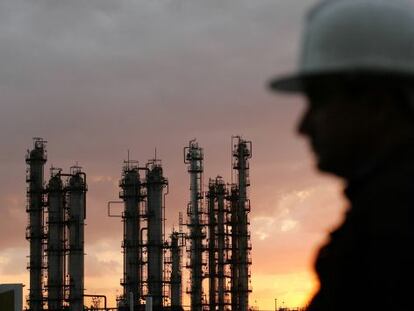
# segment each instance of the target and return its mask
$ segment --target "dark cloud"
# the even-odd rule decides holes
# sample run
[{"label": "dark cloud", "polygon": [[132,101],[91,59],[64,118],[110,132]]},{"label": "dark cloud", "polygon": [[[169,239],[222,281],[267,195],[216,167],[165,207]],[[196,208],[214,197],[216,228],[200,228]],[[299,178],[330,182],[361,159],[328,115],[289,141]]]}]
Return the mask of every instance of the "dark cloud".
[{"label": "dark cloud", "polygon": [[[187,177],[181,157],[182,148],[190,138],[197,137],[206,150],[206,169],[211,167],[210,176],[229,174],[229,136],[241,133],[255,142],[258,169],[283,154],[290,155],[296,145],[285,138],[290,132],[298,105],[285,106],[281,109],[274,107],[276,100],[265,89],[266,78],[289,63],[292,68],[295,58],[291,55],[297,41],[301,9],[308,3],[263,0],[259,1],[200,1],[178,0],[140,1],[117,1],[101,0],[61,2],[16,0],[1,2],[0,44],[0,87],[2,91],[1,137],[4,141],[2,169],[8,178],[0,181],[16,191],[23,188],[23,156],[32,136],[44,136],[49,142],[49,164],[67,169],[78,160],[91,175],[105,175],[118,180],[120,173],[120,163],[129,147],[134,157],[144,162],[152,156],[154,148],[158,147],[172,185],[170,201],[175,211],[185,206],[187,198],[179,194],[188,188],[185,183]],[[103,217],[102,210],[106,200],[116,198],[118,189],[110,184],[90,187],[88,224],[100,233],[99,226],[93,226],[96,218]],[[279,44],[282,37],[290,39]]]}]

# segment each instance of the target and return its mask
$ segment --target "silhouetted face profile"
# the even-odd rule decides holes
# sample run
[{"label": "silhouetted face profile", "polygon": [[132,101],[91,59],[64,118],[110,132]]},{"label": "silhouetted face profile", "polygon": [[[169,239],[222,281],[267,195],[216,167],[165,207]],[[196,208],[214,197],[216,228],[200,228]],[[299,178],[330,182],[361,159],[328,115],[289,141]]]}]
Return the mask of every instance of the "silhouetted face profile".
[{"label": "silhouetted face profile", "polygon": [[307,108],[298,127],[299,133],[307,137],[316,156],[318,166],[320,170],[333,173],[343,177],[350,178],[363,174],[410,136],[406,131],[412,131],[412,119],[404,102],[397,90],[384,83],[368,79],[347,79],[335,76],[315,79],[306,83]]}]

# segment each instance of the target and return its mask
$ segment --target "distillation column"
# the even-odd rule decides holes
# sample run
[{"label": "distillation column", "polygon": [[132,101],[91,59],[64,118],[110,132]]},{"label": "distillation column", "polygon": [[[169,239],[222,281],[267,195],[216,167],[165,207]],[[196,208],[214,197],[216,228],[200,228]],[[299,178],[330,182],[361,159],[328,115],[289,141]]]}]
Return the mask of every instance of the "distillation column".
[{"label": "distillation column", "polygon": [[86,180],[86,174],[82,172],[80,167],[71,167],[71,176],[69,180],[68,191],[69,198],[68,211],[69,241],[68,271],[69,277],[69,295],[70,311],[76,311],[83,310],[84,300],[84,227],[86,215],[86,193],[87,189]]},{"label": "distillation column", "polygon": [[44,165],[46,161],[46,151],[45,149],[46,141],[40,138],[34,138],[34,148],[26,155],[26,162],[29,166],[27,180],[28,184],[28,202],[27,211],[29,214],[29,225],[27,235],[30,242],[30,262],[29,267],[30,273],[29,308],[32,311],[38,311],[43,310],[42,277],[43,262],[42,258],[43,254],[43,245],[42,241],[44,237],[43,218],[43,196],[44,190],[43,186],[44,178]]},{"label": "distillation column", "polygon": [[217,297],[219,311],[224,311],[225,305],[225,277],[226,279],[225,271],[225,267],[226,263],[225,259],[226,247],[226,236],[225,227],[226,219],[225,200],[226,190],[224,181],[218,176],[215,181],[217,204],[217,266],[218,288],[218,299]]},{"label": "distillation column", "polygon": [[210,179],[209,184],[209,190],[207,195],[208,199],[208,229],[208,269],[209,273],[208,277],[209,281],[209,310],[216,310],[217,302],[216,296],[217,286],[217,271],[216,248],[216,210],[215,206],[216,200],[216,186],[214,180]]},{"label": "distillation column", "polygon": [[233,155],[234,159],[233,166],[237,173],[238,196],[237,217],[238,235],[239,241],[238,245],[239,249],[238,260],[239,266],[238,278],[239,276],[239,287],[238,292],[239,302],[239,306],[238,310],[243,311],[247,311],[249,306],[249,281],[250,275],[249,271],[250,259],[250,236],[248,228],[249,224],[248,218],[248,214],[250,211],[250,205],[247,196],[247,187],[250,186],[248,173],[249,167],[248,161],[251,157],[252,146],[251,142],[243,140],[239,137],[236,137],[237,143],[233,145]]},{"label": "distillation column", "polygon": [[171,311],[182,311],[182,283],[181,260],[181,250],[179,242],[180,237],[180,233],[174,231],[171,236],[171,259],[172,263],[171,272]]},{"label": "distillation column", "polygon": [[54,171],[52,170],[51,178],[48,185],[48,241],[47,245],[48,265],[48,281],[47,285],[48,299],[48,310],[55,311],[59,311],[63,309],[64,291],[64,255],[65,257],[64,240],[65,225],[64,196],[63,187],[60,170]]},{"label": "distillation column", "polygon": [[147,242],[148,258],[148,295],[152,297],[152,301],[154,310],[160,310],[163,305],[163,225],[164,221],[163,212],[163,188],[169,184],[163,176],[163,171],[161,166],[155,159],[154,161],[149,163],[149,170],[147,173],[147,200],[148,238]]},{"label": "distillation column", "polygon": [[229,198],[230,205],[230,209],[231,241],[231,302],[231,310],[240,310],[239,297],[239,285],[240,281],[239,276],[239,256],[240,258],[239,251],[239,239],[238,212],[237,214],[238,206],[238,189],[237,185],[232,185],[231,188]]},{"label": "distillation column", "polygon": [[202,267],[202,260],[203,244],[202,246],[203,235],[201,218],[202,214],[202,207],[201,203],[202,195],[202,183],[203,161],[203,152],[196,141],[192,140],[184,150],[185,156],[184,161],[188,166],[188,171],[190,174],[190,191],[191,193],[188,211],[189,220],[188,225],[190,229],[190,261],[191,303],[191,311],[202,311],[202,282],[203,278]]},{"label": "distillation column", "polygon": [[141,195],[141,188],[139,172],[137,167],[130,167],[128,162],[123,171],[123,176],[120,183],[122,190],[119,196],[124,202],[124,211],[123,215],[124,229],[124,239],[123,243],[124,253],[124,277],[121,283],[124,290],[124,300],[127,308],[131,308],[130,303],[132,300],[134,304],[134,310],[139,310],[141,294],[140,286],[141,266],[140,237],[140,210],[139,210]]}]

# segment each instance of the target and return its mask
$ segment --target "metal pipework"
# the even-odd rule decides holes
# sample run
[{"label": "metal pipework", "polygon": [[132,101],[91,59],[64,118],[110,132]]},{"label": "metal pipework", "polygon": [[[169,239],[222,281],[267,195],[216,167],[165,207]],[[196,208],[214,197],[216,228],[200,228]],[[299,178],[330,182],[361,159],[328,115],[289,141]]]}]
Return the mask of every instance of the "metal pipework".
[{"label": "metal pipework", "polygon": [[69,242],[68,270],[69,278],[69,310],[74,311],[83,310],[84,300],[84,226],[84,222],[86,215],[86,193],[87,189],[86,178],[86,174],[82,172],[80,167],[75,166],[71,168],[71,175],[67,189],[69,197],[68,212]]},{"label": "metal pipework", "polygon": [[236,185],[232,185],[229,197],[231,218],[230,217],[231,231],[231,310],[240,310],[240,305],[239,294],[240,296],[239,287],[240,280],[239,273],[240,258],[239,251],[240,253],[239,245],[240,239],[239,241],[238,211],[238,188]]},{"label": "metal pipework", "polygon": [[179,242],[180,236],[183,236],[178,232],[173,232],[171,235],[171,257],[172,262],[171,271],[171,311],[177,311],[182,310],[182,282],[181,259],[181,248]]},{"label": "metal pipework", "polygon": [[64,263],[65,255],[64,242],[65,222],[64,199],[63,185],[61,177],[61,169],[51,169],[51,178],[48,185],[48,241],[47,245],[48,265],[48,281],[47,285],[48,299],[48,310],[55,311],[59,311],[63,309],[64,293]]},{"label": "metal pipework", "polygon": [[225,288],[226,284],[225,279],[226,278],[225,271],[225,264],[226,266],[225,257],[226,250],[225,233],[226,213],[225,206],[225,202],[226,190],[224,181],[220,177],[216,177],[215,185],[217,204],[217,266],[218,288],[218,293],[217,302],[219,311],[224,311],[225,305]]},{"label": "metal pipework", "polygon": [[[250,276],[249,271],[250,259],[249,255],[250,251],[249,243],[250,239],[248,228],[249,223],[248,218],[248,214],[250,211],[250,205],[247,196],[247,188],[250,184],[248,175],[249,167],[248,159],[252,158],[252,143],[243,139],[240,137],[232,137],[233,153],[233,168],[236,172],[238,189],[237,219],[239,252],[238,261],[238,270],[239,283],[238,294],[239,306],[238,310],[243,311],[247,311],[249,302],[249,280]],[[233,142],[235,138],[236,143]]]},{"label": "metal pipework", "polygon": [[95,295],[91,294],[85,294],[84,297],[89,297],[96,298],[94,297],[99,298],[103,298],[104,300],[104,310],[107,311],[108,307],[107,309],[107,299],[106,295],[102,295],[96,294]]},{"label": "metal pipework", "polygon": [[30,275],[30,286],[28,303],[31,311],[43,311],[42,276],[43,262],[42,257],[44,249],[42,242],[44,238],[44,212],[43,208],[44,202],[43,198],[44,190],[43,184],[44,182],[44,165],[46,162],[46,141],[41,138],[34,138],[34,145],[32,150],[27,152],[26,161],[28,168],[26,180],[28,187],[27,195],[28,201],[27,211],[29,214],[29,225],[27,229],[27,238],[30,243],[30,261],[29,265]]},{"label": "metal pipework", "polygon": [[[141,197],[141,185],[139,172],[136,166],[130,167],[129,161],[123,170],[123,175],[119,185],[122,189],[119,196],[124,202],[124,211],[123,215],[124,229],[124,239],[123,243],[124,253],[124,276],[121,284],[124,290],[123,295],[126,308],[132,308],[137,310],[140,303],[141,295],[140,284],[141,280],[141,265],[140,260],[141,256],[140,247],[140,213],[139,209]],[[133,305],[130,304],[132,300]]]},{"label": "metal pipework", "polygon": [[208,267],[209,275],[208,273],[209,287],[209,310],[216,310],[217,302],[217,298],[216,294],[217,290],[217,278],[216,239],[216,229],[217,225],[216,220],[216,210],[215,206],[217,194],[216,191],[216,186],[214,180],[210,179],[209,182],[209,190],[207,194],[208,202],[208,263]]},{"label": "metal pipework", "polygon": [[190,141],[189,146],[184,148],[184,163],[188,164],[188,171],[190,174],[190,202],[188,211],[189,221],[188,225],[190,229],[190,259],[191,305],[191,311],[202,311],[202,282],[203,278],[202,267],[202,256],[203,248],[202,241],[203,237],[201,217],[202,215],[202,183],[203,161],[203,151],[195,140]]},{"label": "metal pipework", "polygon": [[168,185],[168,181],[163,176],[163,172],[161,164],[157,160],[153,160],[147,167],[149,167],[146,178],[147,192],[147,210],[148,232],[147,244],[148,256],[148,295],[152,297],[152,304],[154,309],[157,310],[161,309],[163,305],[163,238],[164,234],[163,229],[164,220],[163,213],[163,189]]},{"label": "metal pipework", "polygon": [[141,227],[140,230],[139,242],[140,248],[140,252],[139,250],[140,255],[139,260],[140,266],[139,273],[140,279],[141,281],[139,286],[141,295],[142,299],[146,296],[147,292],[147,273],[148,257],[145,248],[147,245],[147,241],[146,239],[148,235],[148,228],[146,227]]}]

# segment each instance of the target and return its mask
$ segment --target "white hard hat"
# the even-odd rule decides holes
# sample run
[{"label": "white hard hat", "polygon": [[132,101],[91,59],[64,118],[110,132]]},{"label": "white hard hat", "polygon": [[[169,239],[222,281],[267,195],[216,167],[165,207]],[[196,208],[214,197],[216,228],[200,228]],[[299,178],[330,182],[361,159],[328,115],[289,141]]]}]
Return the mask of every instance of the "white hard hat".
[{"label": "white hard hat", "polygon": [[303,91],[305,80],[322,76],[342,74],[359,74],[388,75],[414,79],[414,0],[328,0],[320,3],[309,13],[305,27],[302,45],[302,52],[298,72],[292,75],[277,78],[271,82],[270,87],[276,90],[296,92]]}]

